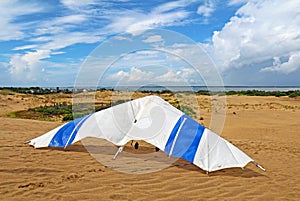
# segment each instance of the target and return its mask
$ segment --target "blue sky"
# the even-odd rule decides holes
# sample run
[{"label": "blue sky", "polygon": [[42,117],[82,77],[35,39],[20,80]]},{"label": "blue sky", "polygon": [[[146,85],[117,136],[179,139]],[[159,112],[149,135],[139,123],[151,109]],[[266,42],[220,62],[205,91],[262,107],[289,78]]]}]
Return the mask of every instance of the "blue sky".
[{"label": "blue sky", "polygon": [[[120,84],[140,85],[153,84],[195,85],[214,84],[211,80],[217,72],[224,85],[300,85],[300,3],[296,0],[268,0],[264,1],[254,0],[230,0],[224,1],[210,0],[146,1],[112,0],[108,1],[98,0],[53,0],[49,1],[35,0],[1,0],[0,5],[0,86],[40,86],[44,87],[67,86],[73,86],[76,81],[87,82],[93,80],[93,84],[113,85]],[[210,65],[203,67],[208,61]]]}]

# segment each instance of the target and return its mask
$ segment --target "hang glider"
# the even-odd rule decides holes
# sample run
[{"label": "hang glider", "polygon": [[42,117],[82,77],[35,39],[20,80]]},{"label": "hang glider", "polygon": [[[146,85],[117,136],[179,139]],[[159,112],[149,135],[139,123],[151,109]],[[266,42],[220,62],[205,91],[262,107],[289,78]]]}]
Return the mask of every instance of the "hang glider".
[{"label": "hang glider", "polygon": [[208,172],[214,171],[226,168],[239,167],[244,168],[250,161],[258,167],[265,171],[265,169],[243,152],[233,145],[207,128],[201,125],[190,117],[171,105],[160,97],[151,95],[146,97],[141,98],[123,103],[77,119],[60,126],[44,134],[27,142],[36,148],[47,147],[66,147],[84,138],[89,137],[102,138],[120,147],[114,158],[122,151],[124,145],[131,140],[143,140],[155,146],[166,153],[171,157],[183,158]]}]

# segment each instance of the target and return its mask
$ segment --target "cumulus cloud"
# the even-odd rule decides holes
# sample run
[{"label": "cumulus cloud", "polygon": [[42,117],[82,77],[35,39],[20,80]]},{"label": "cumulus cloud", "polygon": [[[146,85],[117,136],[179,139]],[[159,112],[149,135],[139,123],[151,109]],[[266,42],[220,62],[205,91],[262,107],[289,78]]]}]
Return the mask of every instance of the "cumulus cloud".
[{"label": "cumulus cloud", "polygon": [[[222,71],[232,68],[238,68],[256,66],[261,68],[263,73],[264,72],[276,71],[286,73],[290,73],[300,68],[300,66],[295,63],[299,60],[300,42],[300,26],[299,22],[300,18],[300,5],[294,1],[286,1],[280,0],[266,1],[250,0],[247,4],[243,5],[223,28],[219,31],[215,31],[212,40],[212,48],[216,58],[218,58],[217,64]],[[274,57],[277,62],[274,62]]]},{"label": "cumulus cloud", "polygon": [[287,61],[283,62],[281,61],[279,57],[274,57],[273,65],[269,67],[266,67],[260,70],[263,72],[278,72],[286,74],[288,74],[295,71],[300,68],[300,50],[299,52],[295,52],[291,53]]},{"label": "cumulus cloud", "polygon": [[[64,52],[63,48],[76,44],[84,43],[87,44],[99,42],[109,35],[119,33],[126,32],[138,34],[137,31],[152,28],[181,25],[185,23],[190,14],[186,7],[195,1],[181,0],[158,4],[149,10],[142,10],[139,6],[135,7],[136,2],[131,2],[130,10],[119,6],[120,1],[109,1],[89,0],[85,1],[69,0],[60,0],[59,8],[55,15],[50,14],[57,5],[42,3],[37,4],[33,2],[28,3],[16,0],[4,1],[0,2],[0,26],[6,28],[3,34],[0,29],[0,40],[16,40],[26,38],[26,43],[12,49],[19,52],[11,54],[9,65],[11,75],[18,76],[24,73],[29,77],[40,69],[42,69],[43,59],[55,56]],[[164,42],[160,36],[150,36],[143,41],[146,43],[159,43]],[[30,22],[21,21],[18,23],[15,22],[19,16],[27,16]],[[39,12],[44,12],[41,18],[34,18],[33,14]],[[42,52],[47,52],[47,56],[42,57]],[[38,77],[38,72],[34,74]]]},{"label": "cumulus cloud", "polygon": [[184,79],[182,78],[178,72],[175,72],[171,70],[168,70],[167,72],[163,74],[158,76],[157,78],[156,76],[156,82],[163,83],[168,83],[173,84],[177,83],[178,85],[182,85],[180,84],[183,83]]},{"label": "cumulus cloud", "polygon": [[[102,39],[94,33],[86,30],[78,30],[78,25],[82,25],[89,17],[88,15],[78,12],[75,13],[69,12],[64,13],[64,15],[56,17],[52,16],[46,19],[29,18],[33,21],[18,21],[21,16],[32,15],[39,12],[51,12],[51,9],[46,9],[42,3],[37,4],[33,2],[28,3],[16,0],[10,1],[0,1],[0,26],[4,28],[0,30],[0,40],[19,40],[26,37],[27,43],[32,42],[29,44],[15,47],[11,50],[21,52],[17,54],[13,53],[10,58],[8,68],[13,79],[20,79],[37,80],[41,78],[44,67],[44,63],[43,59],[62,53],[61,51],[55,51],[79,43],[95,43]],[[87,2],[83,5],[77,1],[69,1],[67,0],[62,3],[69,8],[76,9],[93,2],[91,1]],[[75,27],[77,31],[74,31]]]},{"label": "cumulus cloud", "polygon": [[131,84],[133,83],[142,82],[144,81],[153,79],[155,76],[155,74],[151,72],[141,71],[143,70],[134,67],[132,68],[131,68],[129,72],[124,72],[126,71],[121,70],[116,73],[111,75],[109,78],[112,81],[120,81],[120,80],[124,82],[124,81]]},{"label": "cumulus cloud", "polygon": [[17,80],[22,80],[27,79],[33,81],[38,80],[43,72],[43,68],[40,68],[42,64],[42,59],[49,58],[50,56],[50,51],[46,50],[40,50],[33,52],[29,52],[23,55],[17,54],[14,55],[11,59],[9,63],[10,70],[9,71],[12,77],[13,78]]},{"label": "cumulus cloud", "polygon": [[[116,38],[121,43],[143,30],[151,28],[163,28],[171,26],[179,26],[199,20],[191,17],[210,18],[225,4],[220,5],[217,1],[212,0],[198,1],[178,0],[165,3],[154,3],[155,6],[146,8],[135,2],[130,2],[129,6],[123,1],[111,1],[89,0],[85,1],[69,0],[60,0],[58,12],[54,15],[51,9],[58,8],[49,2],[49,8],[45,7],[46,3],[38,3],[13,0],[0,2],[0,26],[5,28],[0,31],[0,41],[19,40],[16,47],[12,48],[8,68],[12,76],[37,80],[45,66],[45,60],[60,54],[68,53],[68,47],[77,44],[90,44],[98,42],[110,35],[126,32],[132,33],[129,38],[120,37]],[[255,67],[256,71],[262,74],[273,72],[291,74],[299,69],[300,35],[300,4],[293,1],[274,0],[270,1],[248,0],[228,0],[228,6],[233,6],[228,10],[239,9],[219,31],[215,31],[210,41],[202,46],[214,57],[217,65],[222,72],[228,72],[232,69],[250,68]],[[185,64],[182,58],[187,58],[204,74],[208,76],[212,74],[211,65],[204,66],[210,62],[205,60],[206,54],[198,54],[199,50],[194,45],[163,42],[168,40],[158,35],[144,35],[143,44],[162,50],[165,54],[141,51],[133,55],[121,56],[123,68],[111,78],[117,79],[123,76],[129,80],[136,81],[141,77],[147,78],[158,81],[167,80],[176,80],[177,76],[186,79],[191,79],[191,72],[186,68],[182,68]],[[128,71],[123,70],[131,66],[133,61],[138,66],[153,65],[169,67],[163,74],[133,68]],[[37,19],[34,14],[41,12],[41,19]],[[167,66],[168,63],[173,65]],[[194,57],[190,55],[198,55]]]},{"label": "cumulus cloud", "polygon": [[56,51],[69,46],[78,43],[93,43],[99,41],[100,37],[95,36],[91,36],[87,33],[73,32],[74,33],[56,35],[56,36],[44,36],[46,43],[39,45],[40,46],[34,45],[28,45],[14,48],[14,50],[23,50],[35,48],[40,48],[33,51],[28,52],[22,55],[20,54],[14,54],[11,58],[9,64],[10,73],[13,79],[18,80],[24,80],[24,78],[30,80],[38,80],[42,78],[45,70],[45,63],[43,59],[49,58],[54,55],[64,54],[66,52],[60,51]]},{"label": "cumulus cloud", "polygon": [[165,68],[161,67],[159,71],[156,70],[156,68],[153,69],[150,67],[144,69],[142,68],[133,67],[128,70],[120,70],[114,73],[110,74],[109,75],[104,82],[114,83],[118,83],[122,85],[136,85],[150,83],[159,83],[169,85],[175,84],[179,85],[183,84],[186,85],[187,83],[191,83],[193,76],[196,72],[192,69],[184,67],[177,71],[171,70],[173,69]]},{"label": "cumulus cloud", "polygon": [[[108,35],[118,33],[126,32],[135,33],[140,30],[151,28],[176,25],[182,23],[187,16],[189,15],[187,11],[182,8],[190,3],[187,1],[182,1],[170,2],[161,4],[149,11],[143,11],[139,9],[126,10],[115,7],[118,2],[105,2],[93,0],[84,1],[68,0],[60,0],[61,5],[65,8],[63,13],[59,13],[56,16],[50,15],[50,17],[39,20],[39,23],[33,23],[32,26],[23,28],[21,24],[14,25],[12,22],[18,14],[22,15],[30,14],[41,11],[40,7],[36,7],[33,3],[31,8],[27,6],[24,2],[10,1],[14,3],[1,3],[4,9],[0,17],[4,16],[5,21],[0,18],[0,25],[7,27],[6,31],[14,33],[1,38],[7,40],[16,39],[20,39],[26,36],[28,41],[33,43],[16,47],[12,50],[17,51],[31,51],[22,53],[12,54],[9,65],[11,74],[16,76],[26,72],[30,76],[33,72],[37,72],[38,64],[42,65],[44,57],[36,57],[44,51],[48,51],[48,57],[54,56],[64,48],[75,44],[84,43],[95,43],[101,40]],[[151,36],[143,42],[150,43],[154,43],[163,42],[160,36]],[[4,11],[15,6],[16,12],[8,15],[4,15]],[[99,22],[99,26],[88,26],[92,22]],[[103,9],[102,6],[108,6],[112,9]],[[92,7],[97,4],[99,6]],[[50,12],[46,8],[46,12]],[[34,62],[30,63],[29,60]],[[3,22],[1,25],[1,19]]]}]

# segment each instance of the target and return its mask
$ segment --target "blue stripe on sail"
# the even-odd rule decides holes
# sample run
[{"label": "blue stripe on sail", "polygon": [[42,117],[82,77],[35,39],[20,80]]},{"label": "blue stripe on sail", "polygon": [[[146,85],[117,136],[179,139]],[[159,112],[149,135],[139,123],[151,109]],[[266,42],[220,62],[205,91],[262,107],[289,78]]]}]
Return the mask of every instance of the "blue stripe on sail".
[{"label": "blue stripe on sail", "polygon": [[183,117],[184,115],[180,117],[174,127],[165,146],[165,147],[164,151],[168,154],[170,153],[172,146],[174,140],[180,126],[183,121],[184,118]]},{"label": "blue stripe on sail", "polygon": [[164,151],[168,154],[174,157],[179,157],[191,162],[193,162],[200,141],[205,128],[205,127],[201,125],[187,115],[182,115],[174,127],[166,144],[165,149]]},{"label": "blue stripe on sail", "polygon": [[76,136],[78,131],[82,125],[90,116],[91,115],[87,115],[87,116],[82,117],[74,120],[66,124],[61,128],[59,130],[54,136],[48,146],[51,147],[64,147],[69,145],[72,144],[72,143]]}]

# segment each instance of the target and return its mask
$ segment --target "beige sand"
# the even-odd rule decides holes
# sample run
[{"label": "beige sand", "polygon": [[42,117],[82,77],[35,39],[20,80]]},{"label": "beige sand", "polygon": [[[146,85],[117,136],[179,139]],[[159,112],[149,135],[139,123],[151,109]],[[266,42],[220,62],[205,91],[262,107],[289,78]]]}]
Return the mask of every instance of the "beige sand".
[{"label": "beige sand", "polygon": [[[22,142],[40,135],[63,123],[0,117],[0,200],[300,200],[300,99],[293,99],[286,97],[257,97],[229,96],[227,100],[227,116],[222,136],[230,141],[265,167],[268,172],[263,172],[250,163],[244,170],[238,168],[223,170],[207,174],[195,166],[182,160],[178,160],[171,166],[157,172],[146,174],[124,174],[106,167],[93,158],[80,143],[70,146],[67,150],[35,149]],[[0,114],[3,115],[10,112],[53,102],[70,102],[70,95],[59,95],[39,96],[1,93],[0,98]],[[200,101],[208,103],[202,107],[203,124],[209,125],[209,97],[199,97]],[[101,99],[101,94],[96,98]]]}]

